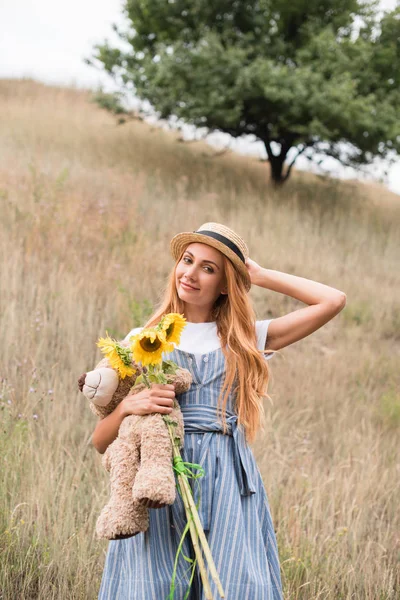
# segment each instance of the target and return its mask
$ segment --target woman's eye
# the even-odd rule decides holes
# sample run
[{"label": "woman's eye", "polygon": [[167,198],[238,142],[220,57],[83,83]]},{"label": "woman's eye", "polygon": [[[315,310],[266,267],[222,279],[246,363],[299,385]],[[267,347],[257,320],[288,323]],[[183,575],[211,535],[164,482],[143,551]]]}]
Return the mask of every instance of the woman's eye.
[{"label": "woman's eye", "polygon": [[[206,265],[205,267],[206,269],[210,269],[211,274],[212,273],[214,272],[212,268],[211,267]],[[191,263],[191,259],[188,257],[184,257],[183,260],[185,263],[188,259]]]}]

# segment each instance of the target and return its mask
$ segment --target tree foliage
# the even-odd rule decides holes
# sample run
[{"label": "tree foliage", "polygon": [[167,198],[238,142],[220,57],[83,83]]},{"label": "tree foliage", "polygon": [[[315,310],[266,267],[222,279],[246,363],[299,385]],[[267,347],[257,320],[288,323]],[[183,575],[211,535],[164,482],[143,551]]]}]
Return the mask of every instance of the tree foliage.
[{"label": "tree foliage", "polygon": [[127,0],[124,7],[128,27],[123,31],[115,27],[126,49],[111,47],[107,42],[96,46],[91,64],[99,65],[134,92],[137,97],[150,103],[163,119],[174,116],[194,125],[224,132],[236,137],[252,134],[266,145],[273,181],[281,184],[289,175],[292,164],[284,166],[290,148],[296,148],[297,154],[317,151],[338,158],[344,165],[355,166],[369,163],[377,156],[384,158],[400,149],[400,4],[393,11],[379,14],[375,0],[184,0]]}]

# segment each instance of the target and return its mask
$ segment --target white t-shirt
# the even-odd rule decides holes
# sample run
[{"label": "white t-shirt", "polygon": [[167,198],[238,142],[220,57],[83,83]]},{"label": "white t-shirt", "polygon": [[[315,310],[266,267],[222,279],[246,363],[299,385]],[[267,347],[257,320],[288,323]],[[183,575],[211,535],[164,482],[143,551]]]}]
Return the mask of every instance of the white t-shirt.
[{"label": "white t-shirt", "polygon": [[[202,355],[213,351],[221,347],[220,340],[217,333],[217,326],[216,322],[198,323],[194,323],[186,321],[185,326],[181,334],[180,340],[180,344],[174,347],[194,354],[199,365],[200,364]],[[266,342],[269,323],[274,319],[256,321],[257,348],[264,351]],[[144,328],[140,327],[131,330],[124,339],[128,341],[130,336],[140,332]],[[273,357],[273,354],[263,356],[268,360]]]}]

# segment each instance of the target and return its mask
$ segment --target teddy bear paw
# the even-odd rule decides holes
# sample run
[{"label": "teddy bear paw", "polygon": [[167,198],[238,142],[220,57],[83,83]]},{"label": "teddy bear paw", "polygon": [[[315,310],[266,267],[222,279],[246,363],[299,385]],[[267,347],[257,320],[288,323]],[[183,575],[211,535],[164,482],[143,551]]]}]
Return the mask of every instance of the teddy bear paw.
[{"label": "teddy bear paw", "polygon": [[147,507],[145,508],[159,509],[164,507],[168,505],[165,503],[161,503],[154,501],[151,499],[144,497],[139,501],[141,505]]},{"label": "teddy bear paw", "polygon": [[148,508],[162,508],[163,506],[173,504],[176,498],[176,485],[174,475],[172,468],[163,468],[157,467],[153,469],[149,468],[140,470],[137,475],[132,490],[132,495],[133,501],[142,505]]},{"label": "teddy bear paw", "polygon": [[149,519],[148,510],[144,506],[132,503],[130,506],[115,506],[111,509],[107,504],[104,508],[96,522],[96,531],[97,537],[110,540],[117,539],[123,539],[131,537],[139,533],[147,530],[149,526]]}]

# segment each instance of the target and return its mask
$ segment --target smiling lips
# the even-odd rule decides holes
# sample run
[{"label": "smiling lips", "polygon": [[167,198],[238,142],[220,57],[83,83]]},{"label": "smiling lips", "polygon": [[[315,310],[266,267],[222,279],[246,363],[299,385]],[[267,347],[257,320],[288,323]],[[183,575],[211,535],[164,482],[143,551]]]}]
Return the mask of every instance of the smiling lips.
[{"label": "smiling lips", "polygon": [[181,281],[181,285],[185,288],[184,289],[192,290],[196,290],[198,288],[192,288],[194,287],[190,286],[184,282]]}]

